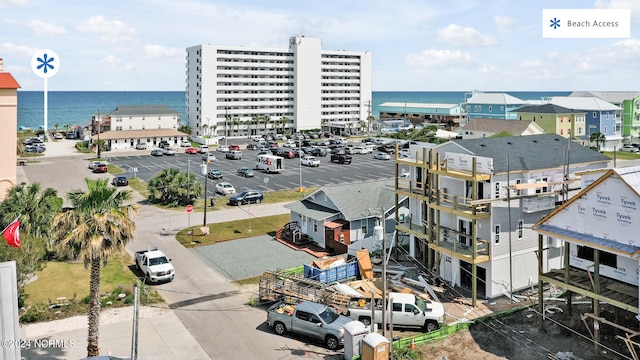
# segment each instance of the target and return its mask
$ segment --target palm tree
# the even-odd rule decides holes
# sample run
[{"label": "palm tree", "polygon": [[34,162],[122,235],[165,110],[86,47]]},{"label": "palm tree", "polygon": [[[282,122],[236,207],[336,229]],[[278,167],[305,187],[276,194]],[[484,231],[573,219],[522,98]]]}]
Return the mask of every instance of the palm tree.
[{"label": "palm tree", "polygon": [[[257,125],[261,120],[261,115],[255,114],[257,115],[253,115],[251,119],[252,124],[256,124]],[[251,132],[250,131],[250,135],[255,135]],[[256,133],[257,135],[257,126],[256,127]]]},{"label": "palm tree", "polygon": [[88,316],[88,339],[87,352],[88,356],[99,356],[100,277],[101,265],[106,264],[108,259],[116,253],[124,253],[126,244],[134,238],[135,224],[131,217],[137,212],[137,206],[133,204],[124,204],[133,198],[131,191],[121,191],[115,187],[110,187],[106,178],[97,180],[85,179],[88,191],[74,190],[68,193],[67,198],[72,202],[72,209],[61,213],[56,216],[53,223],[53,227],[58,233],[57,251],[62,258],[71,259],[82,259],[86,269],[90,266],[90,296]]},{"label": "palm tree", "polygon": [[268,130],[267,128],[269,123],[270,123],[272,119],[271,118],[269,115],[264,115],[262,118],[263,123],[264,121],[265,127],[265,134],[267,134]]},{"label": "palm tree", "polygon": [[599,152],[601,148],[600,144],[602,144],[604,146],[606,139],[605,135],[600,132],[595,132],[591,134],[589,140],[591,145],[591,142],[595,142],[596,144],[597,149]]},{"label": "palm tree", "polygon": [[284,134],[286,130],[286,126],[290,121],[290,119],[288,117],[284,116],[280,118],[280,123],[282,126],[282,133]]}]

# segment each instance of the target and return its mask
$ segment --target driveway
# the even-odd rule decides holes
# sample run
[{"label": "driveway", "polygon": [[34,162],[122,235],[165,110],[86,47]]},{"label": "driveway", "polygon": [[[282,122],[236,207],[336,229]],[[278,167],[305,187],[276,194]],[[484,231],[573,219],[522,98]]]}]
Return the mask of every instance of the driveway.
[{"label": "driveway", "polygon": [[212,245],[198,247],[193,249],[194,253],[200,256],[205,263],[227,278],[235,281],[255,277],[261,275],[268,270],[285,269],[311,263],[315,257],[303,251],[296,251],[277,241],[267,234],[259,236],[223,242]]}]

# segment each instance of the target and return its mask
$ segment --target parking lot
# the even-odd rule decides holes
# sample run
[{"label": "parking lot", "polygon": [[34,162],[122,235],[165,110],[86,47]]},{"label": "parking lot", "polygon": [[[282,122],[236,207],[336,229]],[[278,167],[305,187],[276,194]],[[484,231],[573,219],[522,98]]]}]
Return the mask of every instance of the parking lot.
[{"label": "parking lot", "polygon": [[[245,178],[236,174],[237,169],[243,167],[255,168],[257,151],[248,150],[242,145],[242,160],[227,160],[224,153],[215,151],[216,159],[208,165],[208,169],[219,169],[223,175],[223,180],[209,180],[208,189],[208,196],[213,195],[215,184],[223,181],[231,183],[238,192],[250,189],[266,191],[276,191],[300,188],[301,183],[304,188],[344,183],[358,182],[372,180],[388,179],[394,177],[394,162],[387,160],[377,160],[373,158],[373,154],[359,155],[353,155],[353,160],[351,164],[339,164],[330,162],[330,157],[317,157],[321,162],[319,167],[310,167],[300,166],[300,158],[284,159],[284,170],[278,174],[269,174],[256,170],[254,177]],[[139,155],[133,154],[110,156],[109,162],[122,168],[129,172],[128,177],[137,177],[147,181],[165,168],[177,168],[182,172],[193,173],[204,182],[200,167],[203,162],[201,154],[186,154],[183,148],[177,148],[176,156],[155,157],[150,155],[151,149],[140,151]]]}]

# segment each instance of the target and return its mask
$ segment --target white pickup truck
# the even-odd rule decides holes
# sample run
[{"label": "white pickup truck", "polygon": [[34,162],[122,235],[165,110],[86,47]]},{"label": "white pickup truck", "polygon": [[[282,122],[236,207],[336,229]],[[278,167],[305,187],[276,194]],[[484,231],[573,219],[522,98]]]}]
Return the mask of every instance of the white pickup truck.
[{"label": "white pickup truck", "polygon": [[[416,326],[421,327],[423,331],[427,332],[435,330],[439,328],[440,324],[444,322],[444,308],[441,303],[421,299],[412,294],[400,293],[393,292],[388,295],[386,317],[387,315],[387,324],[393,323],[394,326]],[[371,300],[364,298],[352,298],[347,309],[347,314],[351,319],[359,321],[366,325],[373,323],[382,324],[382,299],[375,299],[373,314],[374,317],[372,322]]]},{"label": "white pickup truck", "polygon": [[135,254],[135,267],[144,274],[145,281],[153,282],[154,283],[164,281],[173,281],[175,274],[175,270],[169,259],[164,253],[156,248],[152,250],[147,250],[137,251]]},{"label": "white pickup truck", "polygon": [[319,167],[320,165],[320,161],[313,156],[305,156],[301,158],[301,165],[312,167]]}]

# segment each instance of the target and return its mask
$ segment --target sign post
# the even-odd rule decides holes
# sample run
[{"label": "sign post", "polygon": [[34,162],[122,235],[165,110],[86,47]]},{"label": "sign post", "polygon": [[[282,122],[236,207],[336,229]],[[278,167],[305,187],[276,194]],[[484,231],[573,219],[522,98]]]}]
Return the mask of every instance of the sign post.
[{"label": "sign post", "polygon": [[188,227],[191,227],[190,222],[190,217],[193,210],[193,206],[191,205],[187,205],[185,208],[185,209],[188,214]]}]

